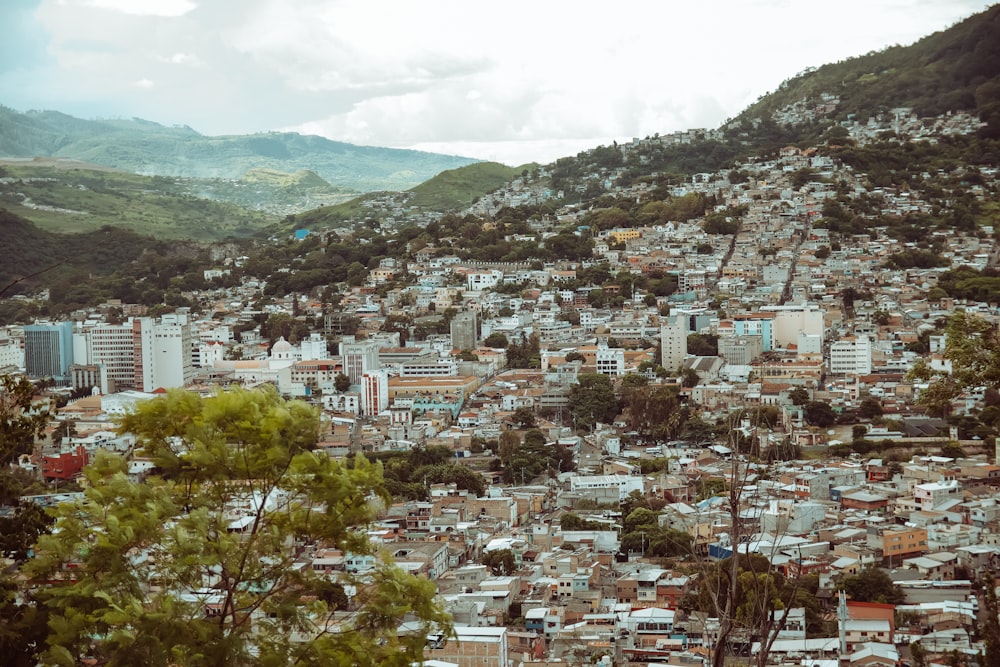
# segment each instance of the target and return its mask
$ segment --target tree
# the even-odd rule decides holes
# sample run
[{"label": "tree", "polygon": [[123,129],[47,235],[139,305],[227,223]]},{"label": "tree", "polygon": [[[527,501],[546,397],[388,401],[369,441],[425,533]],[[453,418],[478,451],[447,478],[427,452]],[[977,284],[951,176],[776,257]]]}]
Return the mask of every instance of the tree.
[{"label": "tree", "polygon": [[508,344],[508,339],[503,333],[495,332],[485,338],[483,342],[484,346],[492,348],[506,348]]},{"label": "tree", "polygon": [[[34,401],[35,387],[26,377],[7,374],[0,376],[0,469],[4,470],[22,454],[30,452],[35,439],[45,427],[48,417],[48,406]],[[0,503],[10,502],[12,498],[0,498]]]},{"label": "tree", "polygon": [[585,373],[578,376],[579,383],[571,389],[569,397],[569,408],[576,426],[588,430],[592,430],[598,422],[610,423],[618,413],[618,407],[610,377],[595,373]]},{"label": "tree", "polygon": [[793,405],[798,406],[802,406],[809,402],[810,396],[808,390],[802,387],[795,387],[788,392],[788,397],[792,402]]},{"label": "tree", "polygon": [[951,374],[936,373],[920,359],[906,376],[912,381],[928,382],[928,386],[920,391],[918,400],[930,413],[943,418],[950,414],[952,400],[968,389],[974,387],[983,387],[988,391],[1000,390],[1000,338],[996,327],[985,319],[959,310],[948,319],[945,328],[946,342],[944,357],[952,362]]},{"label": "tree", "polygon": [[893,583],[886,571],[880,568],[871,566],[854,575],[846,577],[840,584],[839,588],[845,591],[852,600],[863,602],[876,602],[892,604],[902,604],[905,600],[905,596],[899,587]]},{"label": "tree", "polygon": [[516,571],[516,565],[513,552],[509,549],[497,549],[483,553],[482,563],[488,567],[493,575],[498,576],[508,576],[512,574]]},{"label": "tree", "polygon": [[403,616],[416,619],[422,630],[449,629],[448,619],[434,599],[434,585],[383,562],[362,578],[347,574],[337,583],[354,585],[359,609],[351,632],[342,632],[333,620],[331,605],[312,594],[326,582],[322,575],[296,565],[296,545],[324,546],[361,554],[374,552],[361,531],[352,530],[375,519],[374,497],[389,501],[379,466],[357,456],[349,468],[313,449],[319,434],[318,413],[304,402],[282,400],[274,390],[232,390],[205,398],[178,390],[142,404],[121,422],[122,431],[132,433],[158,472],[144,483],[131,482],[124,458],[103,453],[84,472],[86,483],[82,499],[58,506],[56,530],[38,541],[36,558],[25,567],[32,578],[62,583],[39,594],[51,620],[45,664],[74,665],[86,658],[105,665],[237,665],[308,664],[408,665],[420,660],[426,635],[398,636]]},{"label": "tree", "polygon": [[836,414],[828,403],[817,401],[811,401],[805,404],[803,411],[805,419],[809,424],[823,428],[833,425],[836,421]]},{"label": "tree", "polygon": [[694,369],[690,367],[686,367],[681,370],[680,377],[682,387],[689,388],[696,387],[700,380],[700,377]]},{"label": "tree", "polygon": [[718,336],[714,334],[706,334],[692,333],[687,335],[687,345],[688,353],[697,356],[718,356]]},{"label": "tree", "polygon": [[883,408],[881,403],[878,399],[871,397],[867,397],[860,403],[858,414],[865,419],[870,419],[881,416],[883,413]]},{"label": "tree", "polygon": [[534,413],[530,408],[524,407],[519,407],[512,413],[511,420],[521,428],[526,429],[531,429],[535,427],[535,417]]},{"label": "tree", "polygon": [[607,528],[606,524],[596,521],[587,520],[572,512],[567,512],[560,516],[560,526],[563,531],[602,530]]},{"label": "tree", "polygon": [[334,387],[336,391],[342,393],[348,390],[351,384],[350,377],[343,373],[338,373],[334,378]]}]

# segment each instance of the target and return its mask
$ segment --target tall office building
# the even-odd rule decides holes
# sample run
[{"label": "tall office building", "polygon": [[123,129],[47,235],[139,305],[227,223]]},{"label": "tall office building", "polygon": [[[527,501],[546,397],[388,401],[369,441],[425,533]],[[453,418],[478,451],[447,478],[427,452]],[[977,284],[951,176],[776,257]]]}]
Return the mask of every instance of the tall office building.
[{"label": "tall office building", "polygon": [[341,351],[345,373],[350,379],[352,385],[361,385],[362,377],[365,372],[375,370],[380,367],[379,358],[379,345],[377,341],[346,341],[341,343]]},{"label": "tall office building", "polygon": [[101,325],[89,328],[86,332],[87,359],[80,362],[90,364],[102,364],[106,370],[107,378],[119,389],[134,389],[140,391],[152,391],[158,388],[183,387],[193,379],[193,340],[189,324],[184,317],[167,315],[158,323],[149,318],[131,318],[127,323],[120,325]]},{"label": "tall office building", "polygon": [[24,327],[24,354],[26,374],[32,378],[52,378],[58,382],[69,382],[69,368],[73,363],[73,322],[61,322],[56,324],[48,323],[28,325]]},{"label": "tall office building", "polygon": [[475,312],[469,311],[464,311],[456,314],[450,323],[451,342],[454,349],[463,350],[470,350],[476,348],[477,338],[477,317]]},{"label": "tall office building", "polygon": [[364,372],[362,379],[362,411],[365,416],[376,416],[388,408],[389,403],[388,394],[388,372],[382,369]]},{"label": "tall office building", "polygon": [[193,352],[193,337],[186,317],[172,314],[162,316],[161,322],[154,324],[152,331],[152,379],[151,388],[183,387],[190,383],[194,377]]},{"label": "tall office building", "polygon": [[683,317],[668,318],[661,328],[661,363],[664,369],[670,373],[677,373],[687,354],[687,327]]}]

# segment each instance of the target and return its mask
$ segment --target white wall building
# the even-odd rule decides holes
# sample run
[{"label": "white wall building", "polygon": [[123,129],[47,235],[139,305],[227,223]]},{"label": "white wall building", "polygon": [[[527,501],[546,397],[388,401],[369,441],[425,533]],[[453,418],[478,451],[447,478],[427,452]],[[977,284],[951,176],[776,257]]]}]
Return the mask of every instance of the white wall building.
[{"label": "white wall building", "polygon": [[603,344],[598,346],[596,353],[596,373],[612,376],[620,376],[625,374],[625,368],[624,349],[620,348],[610,348]]},{"label": "white wall building", "polygon": [[845,338],[830,345],[829,369],[831,374],[867,375],[871,373],[872,365],[872,347],[870,339],[866,336]]},{"label": "white wall building", "polygon": [[687,328],[684,317],[678,317],[673,322],[667,321],[661,328],[661,335],[662,365],[669,373],[676,373],[687,355]]},{"label": "white wall building", "polygon": [[361,385],[362,389],[362,401],[361,406],[363,414],[367,416],[376,416],[389,407],[388,384],[388,371],[377,369],[363,373]]},{"label": "white wall building", "polygon": [[570,478],[570,485],[571,491],[585,493],[590,490],[617,488],[620,500],[625,500],[632,491],[644,492],[643,478],[639,476],[617,475],[585,476],[575,475]]}]

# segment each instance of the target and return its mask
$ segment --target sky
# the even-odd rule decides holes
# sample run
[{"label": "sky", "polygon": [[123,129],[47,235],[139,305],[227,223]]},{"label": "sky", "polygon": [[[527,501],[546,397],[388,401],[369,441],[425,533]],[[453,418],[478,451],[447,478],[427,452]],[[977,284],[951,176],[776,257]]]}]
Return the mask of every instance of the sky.
[{"label": "sky", "polygon": [[445,0],[0,0],[0,104],[19,110],[52,109],[85,118],[138,117],[168,125],[188,125],[207,136],[290,130],[356,144],[419,149],[520,165],[532,161],[546,163],[602,144],[693,128],[714,128],[801,70],[898,44],[909,44],[988,7],[982,0],[703,0],[696,2],[676,0],[507,0],[503,2]]}]

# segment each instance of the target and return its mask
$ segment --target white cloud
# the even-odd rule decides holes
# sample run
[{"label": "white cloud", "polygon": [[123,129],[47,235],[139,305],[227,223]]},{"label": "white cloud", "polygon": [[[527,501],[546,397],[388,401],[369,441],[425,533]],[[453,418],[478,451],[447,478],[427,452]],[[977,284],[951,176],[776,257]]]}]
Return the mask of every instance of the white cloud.
[{"label": "white cloud", "polygon": [[83,4],[87,6],[118,11],[126,14],[171,17],[181,16],[195,9],[197,5],[189,0],[84,0]]},{"label": "white cloud", "polygon": [[133,82],[133,85],[138,88],[145,89],[150,89],[154,87],[154,83],[151,79],[143,78]]}]

